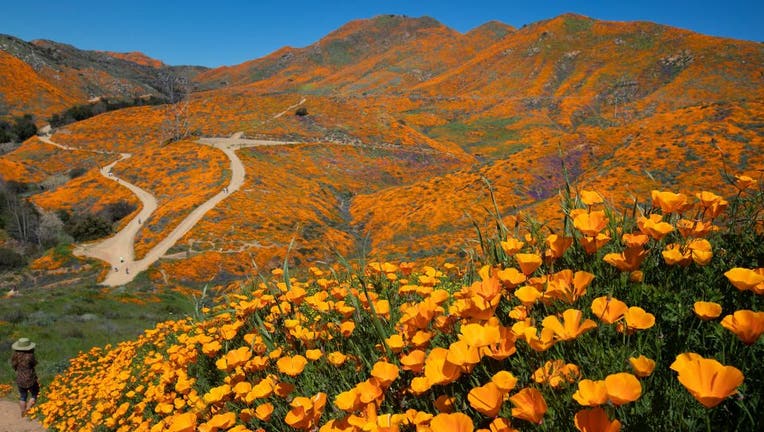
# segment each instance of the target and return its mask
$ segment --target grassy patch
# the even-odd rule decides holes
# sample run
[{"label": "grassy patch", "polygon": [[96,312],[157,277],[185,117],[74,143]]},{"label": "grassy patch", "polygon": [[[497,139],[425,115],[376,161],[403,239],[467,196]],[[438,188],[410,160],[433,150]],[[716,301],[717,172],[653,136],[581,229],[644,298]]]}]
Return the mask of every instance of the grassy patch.
[{"label": "grassy patch", "polygon": [[[28,337],[37,343],[36,355],[38,360],[37,373],[43,386],[47,385],[55,375],[68,367],[69,359],[94,346],[102,346],[133,338],[158,322],[183,316],[192,310],[192,300],[174,293],[158,294],[151,302],[143,301],[132,290],[122,289],[105,291],[102,287],[80,286],[55,289],[33,288],[24,288],[18,296],[0,300],[0,363],[8,366],[12,352],[10,348],[11,344],[20,337]],[[0,370],[0,383],[12,383],[14,379],[13,370],[3,366]]]}]

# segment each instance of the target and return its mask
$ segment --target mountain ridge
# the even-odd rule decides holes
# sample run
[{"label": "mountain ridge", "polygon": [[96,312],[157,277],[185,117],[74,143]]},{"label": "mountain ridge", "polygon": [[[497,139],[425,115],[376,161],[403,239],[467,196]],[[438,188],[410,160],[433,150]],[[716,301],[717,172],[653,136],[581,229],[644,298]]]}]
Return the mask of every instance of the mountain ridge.
[{"label": "mountain ridge", "polygon": [[[240,276],[243,271],[237,261],[254,259],[259,265],[283,262],[292,238],[299,244],[290,253],[290,259],[308,262],[333,259],[332,247],[346,255],[368,251],[378,257],[434,259],[459,253],[477,225],[489,229],[487,185],[491,188],[502,216],[519,209],[557,228],[549,210],[563,187],[599,189],[617,209],[627,205],[631,196],[645,196],[652,189],[679,189],[709,186],[727,192],[721,172],[727,166],[752,175],[764,168],[764,138],[757,118],[764,115],[764,48],[760,44],[717,38],[647,22],[606,22],[571,13],[516,29],[491,21],[462,34],[429,19],[384,16],[348,23],[306,48],[285,48],[240,65],[204,71],[196,76],[199,87],[183,104],[133,108],[106,113],[56,130],[53,139],[69,147],[137,154],[114,172],[160,197],[162,219],[146,221],[136,249],[147,249],[169,231],[192,205],[209,195],[216,173],[206,173],[206,192],[188,183],[194,162],[178,164],[172,155],[193,155],[193,143],[173,144],[166,134],[177,108],[186,109],[189,130],[200,136],[226,137],[239,132],[245,138],[301,143],[274,148],[247,149],[240,155],[248,172],[255,173],[238,192],[182,238],[173,252],[188,250],[189,260],[161,261],[151,273],[178,274],[186,282]],[[69,203],[94,193],[84,185],[72,182],[33,198],[47,210],[96,211],[92,199]],[[10,171],[22,173],[35,157],[44,157],[33,143],[27,143],[2,159]],[[52,178],[63,175],[61,164],[36,175]],[[168,185],[183,185],[191,190],[174,194]],[[161,162],[151,163],[151,154],[161,154]],[[218,266],[199,266],[205,259]],[[672,167],[667,161],[684,161]]]}]

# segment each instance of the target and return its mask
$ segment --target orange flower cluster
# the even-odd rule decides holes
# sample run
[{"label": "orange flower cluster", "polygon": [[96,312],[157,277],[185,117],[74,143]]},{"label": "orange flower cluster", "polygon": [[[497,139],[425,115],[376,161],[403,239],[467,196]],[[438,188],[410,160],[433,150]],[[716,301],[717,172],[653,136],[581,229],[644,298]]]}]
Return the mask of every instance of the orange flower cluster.
[{"label": "orange flower cluster", "polygon": [[[559,414],[559,406],[573,407],[569,419],[579,430],[620,430],[620,420],[610,418],[601,405],[645,404],[642,394],[655,391],[656,371],[667,371],[667,365],[638,353],[654,354],[645,342],[663,318],[607,294],[596,274],[559,268],[568,251],[588,257],[584,246],[558,235],[517,238],[508,236],[497,242],[497,252],[504,254],[499,264],[482,266],[471,276],[447,264],[441,269],[404,263],[371,262],[344,278],[329,278],[337,272],[310,266],[304,279],[290,277],[285,268],[272,271],[273,280],[246,284],[240,293],[230,292],[224,304],[200,311],[206,319],[165,322],[136,340],[79,355],[67,372],[56,378],[39,409],[49,427],[88,431],[102,425],[110,430],[159,432],[200,430],[245,432],[259,430],[381,431],[416,430],[513,431],[517,425],[538,425]],[[744,379],[742,372],[694,354],[682,354],[670,367],[679,373],[678,380],[706,407],[714,406],[736,391]],[[755,344],[764,329],[764,312],[739,310],[723,318],[720,323],[748,345]],[[571,362],[568,353],[597,347],[599,338],[611,335],[625,344],[610,351],[620,366],[603,367]],[[641,218],[644,231],[621,236],[628,248],[659,251],[660,247],[644,248],[657,232],[668,230],[657,217]],[[754,290],[761,282],[759,271],[732,270],[726,277],[740,290]],[[721,315],[720,304],[699,301],[692,309],[700,318],[711,320]],[[687,209],[680,199],[658,195],[667,209]],[[581,194],[583,200],[596,205],[596,198]],[[668,264],[656,257],[653,262],[667,270]],[[612,274],[618,273],[597,260],[596,264]],[[581,213],[577,230],[584,234]]]}]

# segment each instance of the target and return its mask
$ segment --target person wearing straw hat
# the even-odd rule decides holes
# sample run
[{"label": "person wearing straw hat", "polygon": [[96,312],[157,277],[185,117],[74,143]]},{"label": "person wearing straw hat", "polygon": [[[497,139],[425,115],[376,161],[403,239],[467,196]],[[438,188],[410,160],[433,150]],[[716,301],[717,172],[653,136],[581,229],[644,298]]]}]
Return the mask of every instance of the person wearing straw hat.
[{"label": "person wearing straw hat", "polygon": [[16,381],[20,395],[20,402],[21,416],[23,417],[27,411],[33,407],[39,394],[40,389],[35,370],[35,367],[37,363],[34,352],[36,344],[27,338],[21,338],[11,345],[14,352],[11,359],[12,366],[16,373]]}]

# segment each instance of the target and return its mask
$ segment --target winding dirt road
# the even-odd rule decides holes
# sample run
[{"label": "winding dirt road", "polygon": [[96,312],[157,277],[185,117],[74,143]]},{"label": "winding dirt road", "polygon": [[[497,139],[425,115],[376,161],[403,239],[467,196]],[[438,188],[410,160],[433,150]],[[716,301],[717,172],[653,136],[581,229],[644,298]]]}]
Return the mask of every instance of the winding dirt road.
[{"label": "winding dirt road", "polygon": [[[135,236],[157,207],[157,200],[153,195],[139,187],[111,175],[111,170],[117,163],[131,157],[129,153],[122,153],[120,158],[100,170],[101,175],[130,189],[142,202],[142,210],[122,230],[107,239],[80,245],[73,250],[76,255],[92,257],[107,262],[112,270],[100,284],[107,286],[118,286],[126,284],[133,280],[137,274],[147,269],[155,262],[164,256],[169,249],[199,222],[205,214],[230,194],[238,190],[244,182],[245,168],[235,152],[236,149],[248,147],[296,144],[298,142],[255,140],[241,138],[243,134],[239,132],[227,138],[203,138],[198,140],[199,143],[211,146],[223,151],[230,160],[231,180],[225,188],[195,209],[141,259],[135,261],[134,252]],[[46,136],[39,138],[44,142],[66,150],[88,151],[58,144]]]}]

